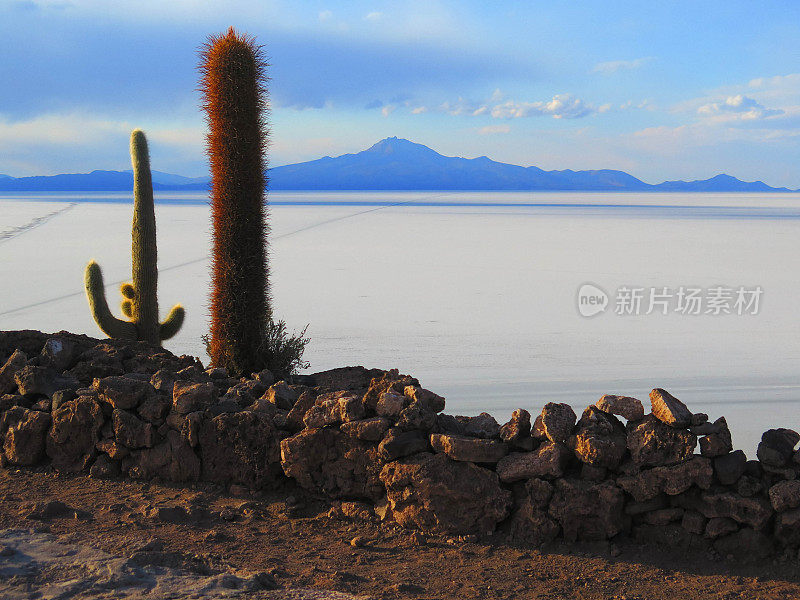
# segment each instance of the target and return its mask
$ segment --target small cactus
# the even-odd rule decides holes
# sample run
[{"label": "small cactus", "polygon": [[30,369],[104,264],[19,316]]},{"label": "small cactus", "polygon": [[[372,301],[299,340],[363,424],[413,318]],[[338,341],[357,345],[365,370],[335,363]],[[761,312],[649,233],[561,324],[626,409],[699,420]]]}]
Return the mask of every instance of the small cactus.
[{"label": "small cactus", "polygon": [[123,315],[131,320],[125,321],[113,316],[106,301],[102,274],[99,264],[91,260],[85,269],[85,284],[87,296],[92,314],[100,329],[110,337],[145,341],[157,345],[175,335],[183,323],[185,312],[181,305],[174,306],[163,323],[158,323],[156,229],[151,175],[147,142],[142,130],[134,130],[131,135],[130,149],[134,176],[134,210],[132,232],[132,283],[124,283],[120,289],[123,299],[121,308]]}]

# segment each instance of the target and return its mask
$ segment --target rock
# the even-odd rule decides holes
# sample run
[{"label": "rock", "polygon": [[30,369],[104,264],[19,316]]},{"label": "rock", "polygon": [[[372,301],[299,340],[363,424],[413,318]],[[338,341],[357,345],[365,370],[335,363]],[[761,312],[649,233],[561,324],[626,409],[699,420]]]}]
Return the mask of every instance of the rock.
[{"label": "rock", "polygon": [[531,422],[531,415],[527,410],[521,409],[516,409],[512,414],[510,420],[501,427],[499,435],[501,440],[514,448],[518,448],[527,443],[523,440],[530,440]]},{"label": "rock", "polygon": [[347,391],[322,394],[316,398],[315,404],[305,414],[303,421],[307,428],[320,428],[336,424],[363,419],[365,413],[365,409],[360,397]]},{"label": "rock", "polygon": [[707,423],[709,418],[707,414],[703,413],[692,413],[691,423],[690,427],[697,427],[701,426],[706,423]]},{"label": "rock", "polygon": [[419,381],[412,377],[404,375],[400,375],[396,368],[383,373],[380,377],[373,377],[369,383],[369,387],[362,400],[366,408],[375,412],[381,394],[391,389],[399,394],[403,394],[405,387],[411,385],[419,386]]},{"label": "rock", "polygon": [[120,466],[118,462],[112,461],[106,454],[100,454],[91,467],[89,473],[90,477],[100,479],[107,479],[119,476],[120,472]]},{"label": "rock", "polygon": [[515,542],[538,546],[553,541],[558,535],[561,529],[558,523],[547,514],[546,508],[538,506],[529,498],[525,498],[517,503],[518,507],[509,520],[509,535]]},{"label": "rock", "polygon": [[643,471],[637,475],[619,477],[616,482],[620,487],[633,496],[636,501],[641,502],[649,500],[663,493],[673,496],[683,493],[693,485],[703,489],[709,489],[712,483],[713,471],[710,459],[697,456],[686,462],[671,466],[657,467]]},{"label": "rock", "polygon": [[650,512],[660,510],[669,507],[669,500],[664,493],[656,495],[658,496],[642,501],[627,501],[624,511],[627,515],[635,516],[644,514]]},{"label": "rock", "polygon": [[800,507],[794,509],[779,513],[776,517],[774,529],[774,537],[780,545],[785,546],[797,547],[800,543]]},{"label": "rock", "polygon": [[245,411],[236,413],[225,413],[205,421],[200,428],[198,445],[202,468],[202,478],[207,481],[228,485],[243,485],[251,489],[260,489],[273,485],[284,477],[280,465],[280,441],[281,437],[269,419],[257,413]]},{"label": "rock", "polygon": [[385,493],[379,477],[381,465],[375,445],[344,434],[336,429],[324,428],[322,429],[306,429],[295,435],[281,441],[281,465],[286,476],[295,479],[300,486],[315,493],[323,493],[332,498],[365,499],[374,501],[380,499]]},{"label": "rock", "polygon": [[46,521],[55,518],[71,517],[74,518],[77,511],[73,508],[59,500],[51,500],[49,501],[36,503],[32,510],[26,515],[26,519]]},{"label": "rock", "polygon": [[410,431],[403,431],[398,428],[391,428],[378,446],[378,455],[382,460],[387,462],[391,461],[420,452],[430,451],[429,438],[422,432],[414,430]]},{"label": "rock", "polygon": [[305,426],[303,420],[306,413],[311,407],[315,405],[316,399],[316,394],[308,390],[300,394],[292,408],[287,415],[286,424],[288,430],[295,432],[302,430]]},{"label": "rock", "polygon": [[620,416],[624,418],[628,421],[636,421],[641,420],[644,416],[644,409],[641,401],[632,397],[613,395],[604,395],[599,399],[595,405],[599,409],[607,413]]},{"label": "rock", "polygon": [[606,479],[608,471],[605,467],[596,467],[589,464],[585,463],[581,466],[580,477],[582,479],[593,481],[602,481]]},{"label": "rock", "polygon": [[547,438],[552,442],[565,442],[571,433],[576,421],[576,416],[573,410],[568,404],[562,403],[548,403],[543,408],[541,414],[541,424]]},{"label": "rock", "polygon": [[107,454],[110,459],[117,461],[129,455],[130,453],[129,449],[112,439],[105,438],[96,443],[96,449],[101,452]]},{"label": "rock", "polygon": [[681,525],[688,532],[698,535],[702,535],[705,531],[707,520],[701,513],[693,510],[685,510],[682,520]]},{"label": "rock", "polygon": [[15,390],[17,386],[15,379],[15,374],[27,365],[27,357],[25,353],[17,349],[13,353],[0,368],[0,394],[7,394]]},{"label": "rock", "polygon": [[430,439],[431,447],[437,452],[442,452],[452,459],[458,461],[478,463],[496,463],[509,452],[506,443],[495,440],[471,438],[462,436],[443,434],[431,434]]},{"label": "rock", "polygon": [[649,512],[643,514],[641,518],[643,522],[648,524],[662,527],[667,525],[672,522],[681,520],[684,513],[684,508],[674,507],[672,508],[664,508]]},{"label": "rock", "polygon": [[761,560],[771,555],[773,551],[773,545],[771,541],[763,532],[754,530],[748,527],[745,527],[737,532],[720,538],[714,542],[714,547],[721,555],[726,556],[731,555],[738,560],[749,562],[757,560]]},{"label": "rock", "polygon": [[171,403],[169,398],[160,394],[154,394],[143,401],[136,410],[139,415],[146,421],[152,423],[161,423],[171,407]]},{"label": "rock", "polygon": [[734,485],[745,472],[747,459],[745,454],[741,449],[733,452],[714,458],[714,470],[718,481],[723,485]]},{"label": "rock", "polygon": [[771,504],[776,512],[781,512],[795,508],[800,507],[800,481],[794,480],[790,481],[781,481],[770,487],[768,493]]},{"label": "rock", "polygon": [[361,440],[373,442],[380,442],[384,437],[389,429],[390,425],[389,421],[382,417],[374,417],[372,418],[344,423],[340,426],[340,431],[345,434],[354,436]]},{"label": "rock", "polygon": [[150,383],[154,389],[166,394],[173,395],[174,385],[177,378],[175,374],[164,369],[160,369],[150,377]]},{"label": "rock", "polygon": [[397,418],[406,406],[410,404],[409,399],[404,395],[390,389],[380,394],[379,398],[376,405],[376,411],[378,415],[393,419]]},{"label": "rock", "polygon": [[578,459],[585,463],[594,467],[615,468],[620,464],[627,450],[627,440],[624,426],[613,415],[604,412],[593,405],[586,409],[577,425],[576,434],[570,437],[567,444],[573,451]]},{"label": "rock", "polygon": [[611,482],[597,483],[571,479],[560,479],[555,482],[555,488],[548,510],[548,515],[560,524],[566,541],[573,542],[578,539],[593,540],[601,540],[610,538],[624,530],[625,526],[624,511],[624,493]]},{"label": "rock", "polygon": [[363,502],[351,501],[349,502],[342,502],[339,508],[342,516],[347,519],[355,521],[376,522],[378,518],[374,511],[372,505]]},{"label": "rock", "polygon": [[725,417],[721,417],[713,423],[717,431],[709,434],[699,440],[701,453],[704,456],[712,458],[722,456],[730,453],[733,449],[731,434],[728,428]]},{"label": "rock", "polygon": [[66,338],[58,337],[53,337],[46,341],[39,355],[39,365],[49,367],[60,373],[73,367],[77,362],[80,352],[80,347],[73,341]]},{"label": "rock", "polygon": [[263,398],[267,400],[281,409],[286,410],[291,410],[298,397],[298,393],[294,390],[284,381],[279,381],[271,386],[264,394]]},{"label": "rock", "polygon": [[689,427],[689,431],[695,435],[700,436],[719,433],[720,429],[715,423],[705,422],[698,425],[693,425]]},{"label": "rock", "polygon": [[662,422],[674,428],[680,429],[689,427],[692,423],[692,414],[684,404],[665,390],[659,388],[655,388],[650,392],[651,408],[652,414]]},{"label": "rock", "polygon": [[501,427],[494,417],[488,413],[484,412],[476,416],[463,418],[462,424],[463,426],[463,435],[476,438],[485,439],[499,439]]},{"label": "rock", "polygon": [[536,418],[532,426],[531,431],[531,436],[535,441],[540,442],[544,442],[549,441],[545,432],[541,414],[539,414]]},{"label": "rock", "polygon": [[61,375],[53,369],[47,367],[27,365],[15,373],[14,380],[21,395],[28,396],[44,396],[51,398],[56,391],[66,389],[77,389],[80,385],[78,381],[70,375]]},{"label": "rock", "polygon": [[497,475],[493,472],[470,463],[452,461],[443,454],[432,455],[424,453],[386,464],[380,474],[380,479],[385,485],[394,518],[400,526],[416,528],[426,532],[436,532],[456,534],[491,533],[499,522],[507,516],[512,504],[511,492],[501,488]]},{"label": "rock", "polygon": [[702,504],[699,509],[707,518],[722,517],[731,518],[738,522],[760,530],[766,526],[773,514],[773,508],[765,498],[744,498],[728,492],[703,492],[701,496]]},{"label": "rock", "polygon": [[404,396],[410,399],[410,403],[419,402],[431,411],[438,413],[444,410],[445,406],[445,399],[434,393],[417,385],[408,385],[403,388],[403,392]]},{"label": "rock", "polygon": [[683,462],[689,459],[693,454],[696,443],[696,437],[690,432],[665,425],[661,420],[649,415],[641,421],[628,424],[627,446],[635,463],[640,466],[660,466]]},{"label": "rock", "polygon": [[65,403],[52,413],[52,424],[46,442],[46,452],[52,461],[54,467],[60,470],[69,471],[79,471],[85,468],[95,453],[95,445],[99,439],[99,432],[104,420],[100,406],[93,398],[81,396],[70,402]]},{"label": "rock", "polygon": [[179,414],[186,414],[207,409],[215,402],[217,393],[213,383],[197,383],[190,381],[175,381],[173,389],[173,398],[172,407],[175,412]]},{"label": "rock", "polygon": [[272,386],[275,382],[275,377],[271,371],[267,369],[263,369],[257,373],[253,373],[253,378],[261,384],[266,387]]},{"label": "rock", "polygon": [[200,475],[200,461],[187,442],[183,439],[178,431],[171,429],[166,432],[165,439],[151,448],[133,451],[130,456],[123,459],[122,469],[131,477],[137,479],[152,479],[157,477],[166,481],[176,482],[197,480]]},{"label": "rock", "polygon": [[127,411],[115,409],[112,414],[112,422],[114,430],[114,434],[117,441],[128,448],[133,449],[145,447],[149,448],[153,447],[155,440],[155,431],[152,424],[143,422],[135,416]]},{"label": "rock", "polygon": [[741,476],[736,485],[736,490],[739,495],[743,497],[752,497],[757,495],[763,490],[764,486],[760,478],[753,477],[746,474]]},{"label": "rock", "polygon": [[557,443],[546,443],[533,452],[523,453],[512,453],[499,461],[496,468],[499,478],[504,482],[511,482],[538,477],[545,478],[557,478],[562,476],[572,454],[565,445]]},{"label": "rock", "polygon": [[113,408],[127,410],[135,408],[151,396],[155,395],[153,386],[146,382],[124,376],[112,376],[96,380],[93,387],[97,392],[100,399],[110,404]]},{"label": "rock", "polygon": [[757,454],[758,460],[767,465],[775,467],[784,467],[791,461],[794,453],[794,447],[800,439],[800,435],[796,432],[789,429],[780,428],[778,429],[770,429],[763,434],[757,450]]},{"label": "rock", "polygon": [[415,430],[430,432],[436,428],[438,414],[423,403],[415,401],[404,409],[401,412],[397,420],[396,426],[406,431]]},{"label": "rock", "polygon": [[716,517],[709,519],[705,529],[705,536],[711,539],[715,539],[720,537],[737,531],[739,528],[738,524],[732,519],[725,517]]},{"label": "rock", "polygon": [[51,417],[49,413],[23,409],[22,418],[9,428],[6,433],[3,448],[6,459],[10,464],[31,466],[37,464],[44,456],[46,435],[51,423]]}]

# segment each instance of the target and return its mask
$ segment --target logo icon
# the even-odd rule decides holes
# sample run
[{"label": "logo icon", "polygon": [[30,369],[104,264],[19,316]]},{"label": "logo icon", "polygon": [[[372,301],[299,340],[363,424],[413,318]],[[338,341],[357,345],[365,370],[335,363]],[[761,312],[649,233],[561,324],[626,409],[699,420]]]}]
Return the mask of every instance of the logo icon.
[{"label": "logo icon", "polygon": [[578,290],[577,299],[578,310],[582,317],[592,317],[605,311],[609,303],[609,299],[608,295],[602,288],[590,283],[582,284]]}]

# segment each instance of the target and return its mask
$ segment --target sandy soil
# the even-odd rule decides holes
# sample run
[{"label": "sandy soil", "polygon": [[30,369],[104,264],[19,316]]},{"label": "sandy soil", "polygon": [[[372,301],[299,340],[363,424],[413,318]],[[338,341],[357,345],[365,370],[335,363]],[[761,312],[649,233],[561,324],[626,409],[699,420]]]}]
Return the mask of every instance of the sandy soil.
[{"label": "sandy soil", "polygon": [[[145,568],[145,575],[178,580],[176,591],[146,597],[197,597],[198,589],[265,598],[303,598],[296,588],[312,588],[383,599],[413,598],[418,599],[494,598],[651,600],[660,599],[800,599],[800,563],[793,561],[746,564],[626,541],[540,549],[511,546],[500,535],[486,540],[425,536],[384,524],[331,518],[326,504],[307,498],[295,488],[268,494],[233,497],[203,483],[184,488],[153,483],[95,480],[85,476],[1,469],[0,476],[0,541],[0,546],[18,551],[0,549],[0,596],[12,598],[55,597],[41,593],[49,583],[96,575],[99,569],[85,566],[97,560]],[[61,555],[61,564],[14,570],[21,557],[38,553],[42,556]],[[245,590],[255,579],[280,591],[258,592]],[[47,544],[71,545],[72,550],[46,551]],[[239,578],[230,588],[224,584],[231,576]],[[96,595],[84,590],[86,597],[121,597]]]}]

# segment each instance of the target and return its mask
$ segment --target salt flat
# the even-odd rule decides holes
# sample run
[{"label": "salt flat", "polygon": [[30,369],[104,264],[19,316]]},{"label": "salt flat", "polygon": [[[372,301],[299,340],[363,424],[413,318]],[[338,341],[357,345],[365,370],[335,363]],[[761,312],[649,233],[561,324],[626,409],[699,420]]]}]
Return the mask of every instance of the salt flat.
[{"label": "salt flat", "polygon": [[[645,400],[651,387],[665,387],[695,410],[728,417],[735,445],[753,455],[761,431],[772,426],[798,427],[800,340],[798,334],[800,199],[796,194],[469,194],[457,193],[335,194],[271,193],[271,277],[275,314],[297,330],[309,323],[311,371],[352,364],[401,369],[447,397],[448,412],[466,414],[488,410],[502,422],[516,406],[536,412],[546,401],[568,401],[578,412],[605,392],[632,395]],[[115,283],[129,279],[131,205],[114,194],[89,196],[94,202],[66,195],[0,196],[0,329],[69,330],[101,337],[90,316],[82,288],[83,266],[92,257],[103,267],[109,303],[118,315],[119,298]],[[172,351],[205,357],[200,336],[206,333],[210,231],[209,211],[197,195],[160,194],[157,209],[160,277],[159,300],[163,314],[177,301],[187,308],[187,321],[179,334],[165,345]],[[662,314],[614,315],[614,293],[621,287],[762,287],[758,315]],[[611,306],[593,319],[582,317],[577,310],[577,288],[590,281],[609,293]]]}]

